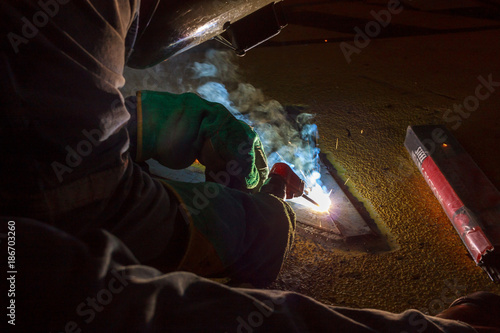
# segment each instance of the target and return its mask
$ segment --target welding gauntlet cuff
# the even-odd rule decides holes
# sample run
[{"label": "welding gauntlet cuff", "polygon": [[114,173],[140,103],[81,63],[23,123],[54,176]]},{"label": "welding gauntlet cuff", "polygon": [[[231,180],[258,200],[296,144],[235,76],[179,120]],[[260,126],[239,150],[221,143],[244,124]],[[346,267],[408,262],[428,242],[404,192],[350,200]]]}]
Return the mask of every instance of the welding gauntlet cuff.
[{"label": "welding gauntlet cuff", "polygon": [[289,251],[293,242],[296,222],[294,212],[288,204],[275,196],[263,193],[249,194],[210,182],[202,183],[186,183],[162,180],[161,182],[178,198],[180,210],[189,226],[189,232],[187,248],[177,270],[189,271],[207,277],[229,277],[235,281],[252,283],[256,285],[264,285],[275,279],[279,272],[284,259]]},{"label": "welding gauntlet cuff", "polygon": [[192,93],[178,94],[173,94],[165,92],[139,91],[137,95],[137,111],[135,119],[129,126],[137,126],[129,130],[136,135],[136,160],[140,162],[151,158],[155,159],[165,166],[174,169],[181,169],[189,166],[197,159],[206,166],[206,172],[207,180],[218,182],[237,189],[257,191],[268,176],[267,160],[259,136],[245,123],[238,120],[221,104],[209,102]]}]

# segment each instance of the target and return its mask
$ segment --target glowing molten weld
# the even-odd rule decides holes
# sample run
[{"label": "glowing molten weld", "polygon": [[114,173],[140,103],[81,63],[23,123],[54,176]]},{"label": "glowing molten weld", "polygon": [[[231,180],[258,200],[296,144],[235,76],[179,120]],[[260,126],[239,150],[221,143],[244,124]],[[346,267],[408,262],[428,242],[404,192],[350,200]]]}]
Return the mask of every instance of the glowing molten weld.
[{"label": "glowing molten weld", "polygon": [[329,211],[331,204],[330,191],[327,192],[325,188],[321,186],[321,174],[315,170],[307,179],[307,183],[313,186],[309,190],[308,196],[315,201],[319,206],[314,205],[310,206],[314,211],[325,213]]},{"label": "glowing molten weld", "polygon": [[316,206],[315,204],[308,202],[307,206],[311,208],[313,210],[322,213],[326,213],[329,211],[330,207],[332,204],[332,202],[330,198],[330,192],[325,192],[317,183],[310,191],[308,195],[310,198],[317,202],[319,206]]},{"label": "glowing molten weld", "polygon": [[313,205],[315,204],[309,203],[307,206],[318,212],[320,212],[325,213],[329,211],[331,205],[330,192],[326,193],[320,186],[316,184],[310,191],[308,195],[310,198],[317,202],[319,206]]},{"label": "glowing molten weld", "polygon": [[316,184],[313,188],[311,188],[307,196],[316,202],[319,206],[316,205],[302,197],[294,198],[290,201],[305,206],[317,212],[322,213],[327,213],[331,206],[330,192],[325,192],[320,186]]},{"label": "glowing molten weld", "polygon": [[310,185],[307,192],[307,196],[316,202],[320,206],[318,206],[307,200],[302,197],[292,199],[293,202],[306,206],[317,212],[322,213],[328,213],[331,206],[331,200],[330,195],[331,191],[327,191],[319,184],[321,183],[320,179],[321,175],[317,172],[313,172],[307,179],[306,184]]}]

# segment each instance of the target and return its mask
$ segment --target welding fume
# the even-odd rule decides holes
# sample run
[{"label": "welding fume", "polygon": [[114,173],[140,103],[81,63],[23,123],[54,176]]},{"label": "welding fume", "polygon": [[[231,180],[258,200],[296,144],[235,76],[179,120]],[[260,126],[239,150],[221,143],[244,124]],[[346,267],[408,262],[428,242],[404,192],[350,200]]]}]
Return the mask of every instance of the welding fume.
[{"label": "welding fume", "polygon": [[[194,54],[184,54],[145,70],[126,69],[124,74],[128,83],[122,90],[125,95],[132,94],[140,88],[152,90],[156,89],[175,92],[193,92],[208,101],[221,104],[239,120],[248,124],[258,135],[262,143],[269,167],[271,168],[277,163],[286,163],[303,182],[306,196],[297,195],[286,199],[311,208],[312,211],[327,212],[331,204],[328,190],[321,181],[321,165],[319,157],[319,133],[312,114],[306,113],[301,107],[288,109],[277,101],[266,97],[261,90],[246,82],[240,73],[234,52],[209,47]],[[214,177],[207,173],[207,179],[227,185],[226,177]],[[294,197],[310,198],[313,200],[293,200]],[[179,75],[169,75],[174,73]]]}]

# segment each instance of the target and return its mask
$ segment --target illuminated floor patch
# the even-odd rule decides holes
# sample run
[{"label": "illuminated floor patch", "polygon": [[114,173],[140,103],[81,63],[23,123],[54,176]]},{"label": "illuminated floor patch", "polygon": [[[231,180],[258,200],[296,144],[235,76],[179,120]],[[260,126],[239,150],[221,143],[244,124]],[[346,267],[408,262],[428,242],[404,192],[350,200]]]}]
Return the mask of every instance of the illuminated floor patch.
[{"label": "illuminated floor patch", "polygon": [[331,189],[330,198],[332,204],[328,212],[323,213],[315,211],[308,206],[306,200],[302,198],[295,199],[290,203],[297,215],[297,221],[317,229],[330,232],[343,239],[355,237],[374,235],[371,229],[340,187],[329,172],[324,164],[320,162],[321,170],[321,180],[323,184],[330,192]]}]

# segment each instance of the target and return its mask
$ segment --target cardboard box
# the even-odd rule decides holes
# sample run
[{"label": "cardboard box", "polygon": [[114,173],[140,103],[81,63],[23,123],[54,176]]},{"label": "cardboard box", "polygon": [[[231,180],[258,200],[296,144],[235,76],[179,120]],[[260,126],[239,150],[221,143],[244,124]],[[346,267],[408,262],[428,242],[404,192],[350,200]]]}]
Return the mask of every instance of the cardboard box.
[{"label": "cardboard box", "polygon": [[405,142],[405,146],[452,223],[476,264],[483,268],[494,281],[500,281],[500,193],[454,137],[444,126],[438,125],[408,126]]}]

